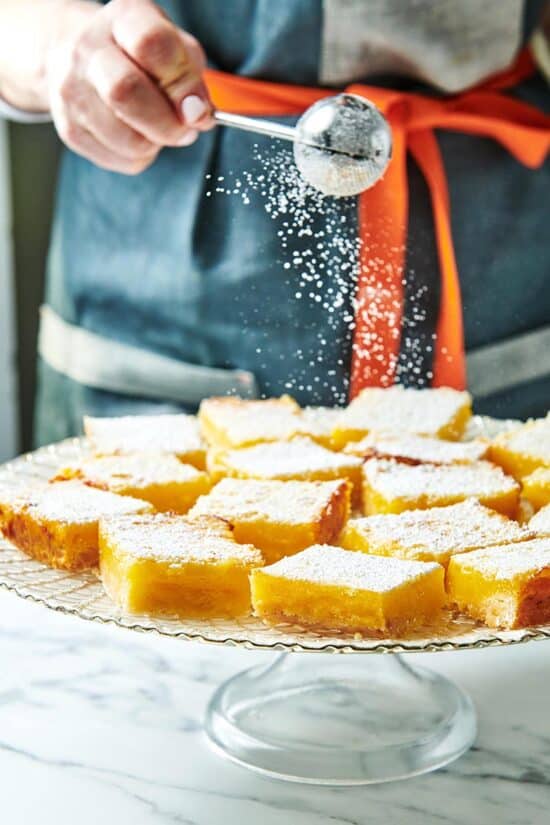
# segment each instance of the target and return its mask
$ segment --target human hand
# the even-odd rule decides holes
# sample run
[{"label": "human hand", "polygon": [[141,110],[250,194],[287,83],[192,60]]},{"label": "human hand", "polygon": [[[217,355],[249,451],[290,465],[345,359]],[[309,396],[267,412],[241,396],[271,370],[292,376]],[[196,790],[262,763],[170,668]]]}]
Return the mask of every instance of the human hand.
[{"label": "human hand", "polygon": [[202,77],[205,61],[204,53],[195,38],[175,26],[151,0],[113,0],[104,7],[92,2],[68,2],[67,17],[53,40],[47,62],[47,83],[51,114],[60,137],[71,149],[103,168],[127,174],[137,174],[150,166],[163,146],[186,146],[194,142],[199,132],[212,127],[211,104]]}]

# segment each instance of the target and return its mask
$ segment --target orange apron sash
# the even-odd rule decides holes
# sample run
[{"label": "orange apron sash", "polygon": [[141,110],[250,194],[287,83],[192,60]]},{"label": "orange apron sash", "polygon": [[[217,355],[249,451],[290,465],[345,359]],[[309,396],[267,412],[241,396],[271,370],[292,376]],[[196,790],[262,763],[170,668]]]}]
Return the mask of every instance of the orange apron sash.
[{"label": "orange apron sash", "polygon": [[[394,384],[402,331],[408,204],[406,161],[407,150],[411,153],[427,183],[432,205],[441,279],[441,302],[436,332],[432,386],[466,387],[464,340],[460,286],[452,237],[448,188],[442,157],[434,133],[434,129],[444,129],[491,138],[501,144],[517,161],[530,168],[537,168],[542,164],[550,148],[550,118],[533,107],[502,94],[500,90],[513,86],[534,72],[534,64],[528,52],[523,51],[513,67],[464,93],[446,98],[435,98],[362,84],[351,84],[345,91],[365,96],[378,106],[390,123],[393,133],[393,158],[382,181],[359,196],[359,231],[361,240],[350,385],[351,398],[365,386],[386,386]],[[206,81],[215,106],[228,111],[255,116],[281,116],[298,115],[316,101],[335,92],[331,90],[274,83],[207,70]]]}]

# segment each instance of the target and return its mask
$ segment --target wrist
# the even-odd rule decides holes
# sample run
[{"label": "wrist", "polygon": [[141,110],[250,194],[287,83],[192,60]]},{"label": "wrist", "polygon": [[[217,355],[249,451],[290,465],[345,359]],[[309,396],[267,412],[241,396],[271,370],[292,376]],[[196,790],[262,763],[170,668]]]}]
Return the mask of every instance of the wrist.
[{"label": "wrist", "polygon": [[56,0],[48,3],[26,3],[15,7],[13,12],[7,11],[4,26],[4,37],[0,32],[0,96],[9,106],[26,112],[43,113],[49,112],[48,67],[52,53],[65,41],[69,41],[71,36],[76,38],[88,19],[102,7],[99,3],[83,0]]}]

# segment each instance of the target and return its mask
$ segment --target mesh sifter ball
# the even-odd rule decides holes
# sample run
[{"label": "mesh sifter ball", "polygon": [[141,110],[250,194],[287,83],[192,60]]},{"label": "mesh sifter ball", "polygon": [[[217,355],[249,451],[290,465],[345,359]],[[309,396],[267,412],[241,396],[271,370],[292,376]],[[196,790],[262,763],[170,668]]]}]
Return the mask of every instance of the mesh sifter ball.
[{"label": "mesh sifter ball", "polygon": [[314,187],[322,193],[338,197],[356,195],[374,185],[382,176],[391,158],[392,144],[391,132],[388,122],[374,104],[361,96],[342,93],[321,100],[307,109],[294,128],[274,122],[218,111],[213,112],[213,119],[219,124],[294,142],[294,155],[297,166],[304,178]]},{"label": "mesh sifter ball", "polygon": [[371,187],[382,177],[391,157],[392,142],[390,128],[385,118],[371,102],[360,96],[348,94],[339,95],[323,99],[312,106],[304,113],[297,123],[294,150],[295,161],[303,177],[313,186],[325,194],[338,197],[355,195]]}]

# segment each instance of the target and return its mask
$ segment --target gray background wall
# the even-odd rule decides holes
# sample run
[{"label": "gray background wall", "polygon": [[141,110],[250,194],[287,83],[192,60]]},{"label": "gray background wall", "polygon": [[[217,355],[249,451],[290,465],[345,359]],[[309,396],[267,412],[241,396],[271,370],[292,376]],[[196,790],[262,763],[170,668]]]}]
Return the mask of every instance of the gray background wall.
[{"label": "gray background wall", "polygon": [[24,125],[11,123],[9,127],[9,149],[11,172],[12,211],[16,294],[17,363],[19,379],[19,399],[21,448],[25,450],[31,448],[33,408],[35,391],[36,346],[38,310],[43,294],[44,274],[60,147],[52,125]]}]

